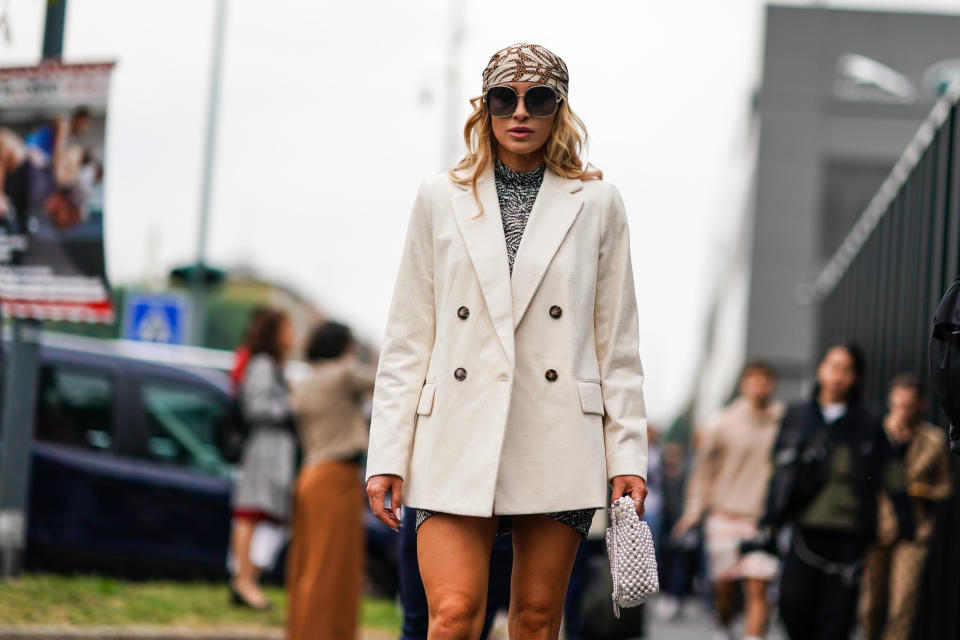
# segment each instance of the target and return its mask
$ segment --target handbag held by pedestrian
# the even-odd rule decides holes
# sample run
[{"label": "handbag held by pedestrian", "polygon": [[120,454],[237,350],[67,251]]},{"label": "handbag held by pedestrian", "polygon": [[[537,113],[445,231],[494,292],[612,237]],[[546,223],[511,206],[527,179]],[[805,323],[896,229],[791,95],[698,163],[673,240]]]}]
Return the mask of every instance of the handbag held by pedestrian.
[{"label": "handbag held by pedestrian", "polygon": [[610,524],[606,532],[606,543],[612,578],[612,595],[614,614],[619,619],[621,607],[633,607],[642,604],[659,591],[658,571],[652,535],[649,526],[639,518],[634,502],[630,496],[624,496],[614,502],[610,509]]}]

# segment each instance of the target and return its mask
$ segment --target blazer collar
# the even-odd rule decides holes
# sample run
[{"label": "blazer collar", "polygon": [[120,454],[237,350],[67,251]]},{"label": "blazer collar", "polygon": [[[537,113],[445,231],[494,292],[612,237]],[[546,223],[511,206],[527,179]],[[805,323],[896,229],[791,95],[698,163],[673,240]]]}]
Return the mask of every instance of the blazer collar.
[{"label": "blazer collar", "polygon": [[583,205],[582,182],[577,179],[567,179],[548,169],[545,173],[543,182],[527,222],[515,259],[511,281],[514,329],[519,325],[554,256]]},{"label": "blazer collar", "polygon": [[[476,187],[476,199],[470,185],[458,185],[464,190],[452,198],[452,207],[471,261],[477,274],[483,296],[497,333],[509,363],[513,366],[515,360],[513,336],[511,288],[507,254],[495,183],[492,169],[488,169],[478,179]],[[477,199],[481,203],[483,214],[477,207]]]},{"label": "blazer collar", "polygon": [[496,330],[509,361],[513,365],[515,356],[513,334],[523,317],[551,261],[583,205],[582,182],[577,179],[567,179],[548,169],[527,222],[515,259],[512,278],[509,271],[505,240],[492,166],[478,178],[476,192],[484,213],[479,212],[473,190],[467,185],[458,185],[464,190],[451,199],[454,213]]}]

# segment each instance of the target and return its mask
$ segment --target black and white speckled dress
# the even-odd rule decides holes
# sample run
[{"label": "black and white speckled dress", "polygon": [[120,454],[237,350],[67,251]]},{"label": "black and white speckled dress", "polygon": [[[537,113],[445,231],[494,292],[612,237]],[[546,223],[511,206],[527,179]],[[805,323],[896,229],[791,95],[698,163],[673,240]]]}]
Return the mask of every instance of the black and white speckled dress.
[{"label": "black and white speckled dress", "polygon": [[[511,276],[517,251],[531,211],[544,178],[545,165],[531,172],[520,172],[512,170],[496,159],[494,174],[507,251],[509,268]],[[586,538],[597,508],[588,508],[543,514],[576,529],[582,538]],[[511,525],[511,516],[500,516],[498,523],[498,534],[509,533]],[[437,512],[417,509],[416,528]]]}]

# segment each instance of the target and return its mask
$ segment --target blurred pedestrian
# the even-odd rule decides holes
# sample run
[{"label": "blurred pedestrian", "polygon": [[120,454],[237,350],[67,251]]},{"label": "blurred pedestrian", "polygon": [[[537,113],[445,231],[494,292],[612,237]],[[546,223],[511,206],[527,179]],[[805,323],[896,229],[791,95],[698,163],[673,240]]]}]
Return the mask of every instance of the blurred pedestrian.
[{"label": "blurred pedestrian", "polygon": [[907,496],[902,465],[894,459],[879,416],[866,405],[861,396],[866,364],[862,353],[852,345],[830,346],[818,365],[816,387],[809,401],[791,406],[782,422],[774,450],[774,466],[763,523],[776,527],[792,526],[792,538],[781,576],[779,608],[790,638],[794,640],[847,640],[855,624],[860,579],[867,547],[877,532],[877,492],[886,489],[896,510],[902,538],[913,538],[913,518]]},{"label": "blurred pedestrian", "polygon": [[354,341],[348,326],[329,320],[315,328],[308,342],[306,358],[313,367],[309,377],[295,388],[294,405],[304,462],[296,481],[293,512],[293,536],[288,558],[286,581],[289,600],[287,623],[287,640],[321,638],[335,640],[356,638],[364,572],[364,517],[365,504],[360,465],[368,440],[367,424],[363,411],[364,397],[374,388],[375,366],[360,363],[354,356]]},{"label": "blurred pedestrian", "polygon": [[661,591],[654,601],[654,614],[658,619],[669,620],[681,616],[691,605],[695,579],[701,564],[701,538],[698,530],[688,529],[683,535],[675,536],[670,534],[682,516],[686,487],[690,473],[690,456],[685,445],[675,441],[665,441],[660,447],[663,477],[662,482],[663,502],[661,524],[653,533],[657,552]]},{"label": "blurred pedestrian", "polygon": [[283,311],[271,310],[264,313],[253,329],[249,345],[251,356],[239,389],[241,410],[251,433],[244,445],[232,498],[233,520],[231,547],[236,568],[230,586],[234,603],[258,609],[269,609],[270,605],[258,584],[261,569],[251,560],[250,549],[256,527],[261,522],[285,524],[289,518],[296,449],[294,416],[284,373],[284,365],[294,343],[294,332],[289,318]]},{"label": "blurred pedestrian", "polygon": [[629,494],[641,515],[646,491],[646,425],[638,344],[638,316],[626,218],[619,192],[579,158],[584,128],[567,103],[567,67],[561,59],[540,45],[516,44],[494,54],[483,74],[483,96],[474,99],[466,127],[467,155],[453,171],[424,182],[414,207],[386,330],[375,391],[367,474],[372,513],[395,528],[401,524],[399,508],[403,502],[417,508],[418,558],[429,606],[430,638],[477,638],[482,628],[491,548],[498,532],[513,531],[514,560],[508,625],[512,639],[557,637],[572,563],[597,509],[607,506],[607,484],[612,483],[614,500]]},{"label": "blurred pedestrian", "polygon": [[784,410],[783,405],[773,398],[777,383],[776,374],[770,365],[755,360],[744,367],[739,384],[739,397],[709,421],[703,429],[691,478],[687,486],[684,514],[673,530],[673,536],[681,536],[698,525],[705,514],[704,532],[709,574],[713,586],[719,638],[731,638],[731,624],[735,614],[736,590],[738,581],[743,591],[745,606],[745,633],[747,640],[758,640],[765,635],[768,621],[768,587],[777,575],[779,562],[775,555],[762,551],[740,554],[740,543],[757,535],[771,472],[771,451]]},{"label": "blurred pedestrian", "polygon": [[880,496],[878,519],[878,536],[875,544],[868,553],[863,581],[860,616],[865,640],[907,640],[910,636],[917,593],[935,523],[936,505],[951,494],[950,470],[944,430],[922,420],[921,416],[926,409],[926,400],[917,377],[911,374],[902,374],[893,380],[889,395],[889,411],[884,420],[884,429],[896,456],[905,463],[907,490],[913,503],[916,522],[915,540],[897,540],[898,526],[892,505],[885,495]]},{"label": "blurred pedestrian", "polygon": [[268,307],[256,306],[249,313],[247,322],[242,339],[234,352],[234,363],[229,375],[234,384],[234,390],[237,390],[242,382],[245,372],[251,356],[250,349],[250,345],[255,330],[264,317],[271,311]]}]

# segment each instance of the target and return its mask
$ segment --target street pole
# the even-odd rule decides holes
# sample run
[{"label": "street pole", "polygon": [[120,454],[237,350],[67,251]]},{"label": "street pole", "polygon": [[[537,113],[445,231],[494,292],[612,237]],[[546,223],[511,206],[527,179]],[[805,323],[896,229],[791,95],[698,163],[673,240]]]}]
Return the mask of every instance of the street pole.
[{"label": "street pole", "polygon": [[189,285],[191,304],[191,317],[189,336],[190,345],[202,346],[205,330],[206,256],[212,187],[212,181],[215,162],[217,119],[219,109],[223,46],[227,0],[216,0],[214,20],[214,32],[207,118],[207,125],[202,178],[196,265],[192,270]]},{"label": "street pole", "polygon": [[3,406],[2,411],[3,438],[0,442],[0,577],[7,578],[18,575],[22,569],[27,529],[27,514],[32,452],[34,411],[38,379],[41,324],[38,320],[14,319],[12,346],[6,353]]},{"label": "street pole", "polygon": [[447,170],[459,160],[463,151],[463,143],[461,135],[462,123],[459,119],[461,114],[460,77],[461,55],[465,33],[466,0],[452,0],[448,3],[447,30],[447,39],[445,55],[444,83],[445,89],[443,116],[444,121],[441,166],[441,170]]},{"label": "street pole", "polygon": [[[27,536],[27,517],[29,502],[29,485],[31,470],[34,416],[39,374],[39,357],[42,322],[35,319],[13,319],[12,347],[5,352],[2,409],[0,413],[0,577],[7,578],[18,575],[22,569]],[[46,5],[43,51],[43,59],[58,59],[62,52],[67,0],[49,0]]]}]

